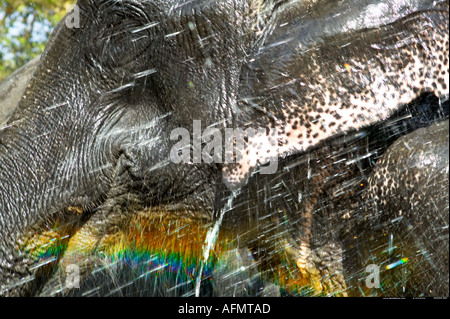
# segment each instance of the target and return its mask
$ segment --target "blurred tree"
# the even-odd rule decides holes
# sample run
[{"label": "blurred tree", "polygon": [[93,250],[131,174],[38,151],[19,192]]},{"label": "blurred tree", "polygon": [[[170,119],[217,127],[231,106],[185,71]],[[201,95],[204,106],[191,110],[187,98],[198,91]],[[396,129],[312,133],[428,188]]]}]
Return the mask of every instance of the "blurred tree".
[{"label": "blurred tree", "polygon": [[34,57],[42,52],[48,37],[54,27],[58,22],[66,13],[66,5],[77,2],[74,0],[0,0],[0,81],[2,80],[15,70],[26,63]]}]

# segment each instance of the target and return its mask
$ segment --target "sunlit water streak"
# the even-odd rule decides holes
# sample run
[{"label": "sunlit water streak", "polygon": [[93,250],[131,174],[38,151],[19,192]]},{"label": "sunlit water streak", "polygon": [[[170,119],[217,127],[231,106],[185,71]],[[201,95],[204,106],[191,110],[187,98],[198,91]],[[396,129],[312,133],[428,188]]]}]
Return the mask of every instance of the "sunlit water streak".
[{"label": "sunlit water streak", "polygon": [[201,260],[200,266],[197,275],[195,287],[195,296],[199,297],[200,293],[200,289],[203,270],[205,264],[208,261],[211,249],[215,242],[224,216],[226,212],[230,211],[233,205],[233,202],[237,195],[238,195],[239,191],[238,190],[232,192],[229,197],[226,203],[222,209],[220,215],[218,219],[212,228],[210,228],[206,236],[205,243],[203,247],[203,260]]}]

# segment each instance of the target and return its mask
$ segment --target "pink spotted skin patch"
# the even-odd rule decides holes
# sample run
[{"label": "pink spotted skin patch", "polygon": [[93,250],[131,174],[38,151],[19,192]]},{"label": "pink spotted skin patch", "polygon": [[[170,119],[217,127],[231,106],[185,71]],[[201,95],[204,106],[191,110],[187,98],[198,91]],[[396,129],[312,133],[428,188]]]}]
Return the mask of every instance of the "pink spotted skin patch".
[{"label": "pink spotted skin patch", "polygon": [[[274,36],[266,40],[265,50],[259,50],[250,65],[250,70],[244,80],[247,90],[242,94],[241,101],[249,100],[256,101],[255,113],[259,124],[254,127],[259,133],[249,137],[245,147],[240,152],[237,162],[225,165],[222,172],[224,182],[231,190],[242,186],[252,173],[273,173],[277,158],[304,151],[331,137],[363,128],[387,118],[425,92],[432,92],[442,100],[449,99],[449,69],[448,7],[442,5],[440,9],[417,13],[385,26],[356,33],[343,34],[331,37],[305,51],[292,35],[285,42]],[[251,108],[251,104],[241,103],[240,108]],[[266,125],[267,133],[261,133],[260,126]],[[276,46],[269,46],[273,42],[283,43]]]}]

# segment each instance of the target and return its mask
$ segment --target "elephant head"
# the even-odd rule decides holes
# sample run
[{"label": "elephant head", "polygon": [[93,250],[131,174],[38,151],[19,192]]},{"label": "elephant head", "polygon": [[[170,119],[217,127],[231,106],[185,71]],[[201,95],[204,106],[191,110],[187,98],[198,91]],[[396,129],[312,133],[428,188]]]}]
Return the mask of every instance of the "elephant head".
[{"label": "elephant head", "polygon": [[[323,1],[195,1],[79,0],[75,11],[62,20],[52,34],[40,63],[15,112],[0,133],[0,280],[4,294],[22,278],[32,278],[34,261],[19,248],[29,234],[59,214],[66,214],[69,206],[92,212],[107,199],[124,197],[132,189],[136,189],[150,206],[166,203],[212,212],[221,200],[216,198],[222,188],[236,192],[257,169],[277,158],[308,150],[329,138],[362,128],[385,119],[424,92],[431,92],[443,99],[448,99],[448,9],[445,1],[436,5],[433,1],[345,1],[334,4]],[[200,148],[209,141],[197,131],[202,128],[223,130],[227,128],[252,130],[227,163],[224,152],[211,153]],[[178,143],[179,132],[188,132],[189,143]],[[77,12],[80,26],[67,22]]]}]

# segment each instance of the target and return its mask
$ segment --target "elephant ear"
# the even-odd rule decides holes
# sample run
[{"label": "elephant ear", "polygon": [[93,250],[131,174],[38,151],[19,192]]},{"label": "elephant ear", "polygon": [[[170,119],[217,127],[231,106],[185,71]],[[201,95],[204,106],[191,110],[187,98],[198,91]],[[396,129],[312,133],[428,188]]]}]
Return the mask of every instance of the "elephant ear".
[{"label": "elephant ear", "polygon": [[[240,187],[253,172],[273,173],[274,161],[277,157],[305,151],[334,136],[357,130],[385,119],[425,92],[432,92],[442,100],[448,99],[449,71],[448,6],[441,3],[427,11],[422,11],[412,14],[393,23],[376,28],[327,36],[322,41],[305,48],[301,29],[284,37],[275,31],[255,53],[242,78],[241,108],[254,109],[256,116],[254,129],[257,133],[247,137],[245,146],[237,151],[237,160],[233,163],[225,165],[223,171],[223,180],[231,188]],[[254,170],[256,168],[269,163],[269,168]]]},{"label": "elephant ear", "polygon": [[160,24],[156,21],[150,21],[143,7],[138,3],[108,2],[101,3],[98,10],[98,14],[91,18],[95,21],[91,26],[94,37],[89,47],[90,54],[89,55],[91,60],[105,68],[111,69],[136,68],[134,64],[138,63],[139,57],[143,56],[145,52],[148,52],[152,43],[152,37],[149,30]]}]

